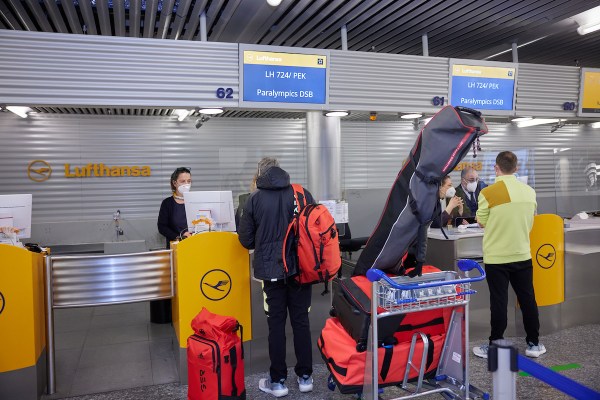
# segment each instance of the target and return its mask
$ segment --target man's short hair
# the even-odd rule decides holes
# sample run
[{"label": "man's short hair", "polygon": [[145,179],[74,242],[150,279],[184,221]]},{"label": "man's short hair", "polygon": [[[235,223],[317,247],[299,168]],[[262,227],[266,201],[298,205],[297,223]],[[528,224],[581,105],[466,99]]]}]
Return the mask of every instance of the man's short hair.
[{"label": "man's short hair", "polygon": [[517,164],[518,160],[516,155],[510,151],[503,151],[498,154],[496,158],[496,163],[503,174],[511,174],[515,172],[517,168]]},{"label": "man's short hair", "polygon": [[461,170],[461,179],[464,179],[468,173],[472,171],[476,172],[474,168],[472,167],[467,167]]},{"label": "man's short hair", "polygon": [[263,157],[258,163],[258,167],[257,176],[259,176],[265,173],[269,168],[274,167],[280,167],[279,163],[277,159],[273,157]]}]

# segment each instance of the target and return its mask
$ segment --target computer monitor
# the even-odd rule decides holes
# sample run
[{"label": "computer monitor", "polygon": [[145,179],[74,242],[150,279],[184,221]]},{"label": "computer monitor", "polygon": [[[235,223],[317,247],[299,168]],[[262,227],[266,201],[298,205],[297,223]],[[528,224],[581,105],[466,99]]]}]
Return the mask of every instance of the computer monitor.
[{"label": "computer monitor", "polygon": [[26,239],[31,237],[31,225],[32,203],[32,194],[13,194],[11,195],[0,195],[0,227],[8,226],[13,227],[18,229],[17,237],[20,239]]},{"label": "computer monitor", "polygon": [[218,231],[229,231],[236,232],[235,217],[233,202],[232,191],[196,191],[184,193],[185,206],[188,228],[190,232],[194,232],[192,221],[199,219],[202,216],[209,216],[215,222],[215,226],[211,229]]}]

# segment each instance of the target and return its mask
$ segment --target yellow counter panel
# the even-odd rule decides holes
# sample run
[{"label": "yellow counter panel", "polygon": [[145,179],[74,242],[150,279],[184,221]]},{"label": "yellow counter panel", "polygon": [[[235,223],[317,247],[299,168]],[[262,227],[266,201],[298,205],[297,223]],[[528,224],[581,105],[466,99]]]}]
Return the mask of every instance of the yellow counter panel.
[{"label": "yellow counter panel", "polygon": [[0,373],[35,366],[46,345],[45,328],[45,312],[43,262],[43,255],[31,252],[23,248],[0,243]]},{"label": "yellow counter panel", "polygon": [[252,339],[251,318],[250,277],[249,257],[248,250],[242,247],[239,242],[237,234],[230,232],[208,232],[195,235],[173,245],[175,294],[172,303],[173,323],[177,336],[180,348],[187,348],[187,339],[193,332],[190,325],[193,318],[205,307],[213,313],[235,317],[243,327],[243,341]]}]

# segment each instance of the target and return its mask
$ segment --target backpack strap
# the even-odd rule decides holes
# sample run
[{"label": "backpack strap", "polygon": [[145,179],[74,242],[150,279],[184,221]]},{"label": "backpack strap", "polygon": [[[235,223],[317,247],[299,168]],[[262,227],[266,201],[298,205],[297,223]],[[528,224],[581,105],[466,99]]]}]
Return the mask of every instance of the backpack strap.
[{"label": "backpack strap", "polygon": [[286,257],[286,252],[288,237],[293,228],[297,238],[298,221],[298,217],[301,211],[306,205],[306,200],[304,190],[302,186],[298,184],[291,184],[295,201],[294,214],[289,224],[283,241],[282,252],[282,256],[284,268],[286,278],[289,271],[287,264]]},{"label": "backpack strap", "polygon": [[291,184],[293,191],[296,207],[297,205],[297,210],[295,210],[295,213],[299,214],[302,209],[306,206],[306,199],[303,187],[301,185],[297,184]]}]

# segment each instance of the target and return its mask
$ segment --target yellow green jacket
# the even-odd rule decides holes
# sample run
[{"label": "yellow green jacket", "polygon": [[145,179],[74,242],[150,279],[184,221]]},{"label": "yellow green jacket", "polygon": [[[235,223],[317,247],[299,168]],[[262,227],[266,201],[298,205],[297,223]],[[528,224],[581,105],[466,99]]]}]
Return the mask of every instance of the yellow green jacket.
[{"label": "yellow green jacket", "polygon": [[535,190],[521,182],[513,175],[497,176],[495,183],[481,190],[478,200],[477,220],[485,228],[483,242],[484,263],[493,264],[502,264],[527,260],[531,258],[529,234],[533,225],[533,221],[537,206]]}]

